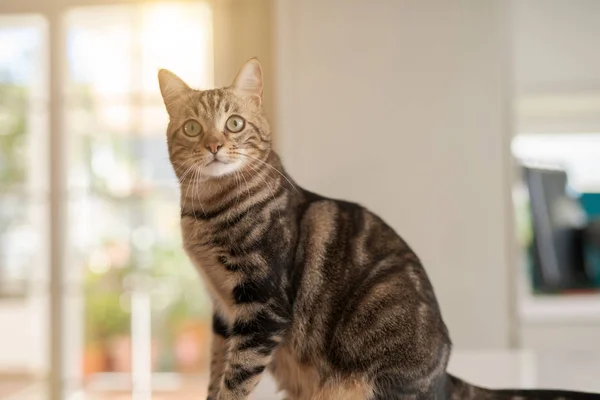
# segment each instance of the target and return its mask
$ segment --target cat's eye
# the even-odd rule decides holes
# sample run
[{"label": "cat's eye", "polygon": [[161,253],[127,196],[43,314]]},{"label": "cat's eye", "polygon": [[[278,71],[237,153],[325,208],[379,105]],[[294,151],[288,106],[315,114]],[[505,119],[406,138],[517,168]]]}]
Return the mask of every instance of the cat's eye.
[{"label": "cat's eye", "polygon": [[186,135],[193,137],[198,136],[202,131],[202,127],[199,122],[198,122],[194,120],[189,120],[184,124],[183,129]]},{"label": "cat's eye", "polygon": [[245,124],[245,120],[241,117],[236,115],[231,115],[226,122],[226,126],[227,130],[233,133],[235,133],[239,132],[244,128]]}]

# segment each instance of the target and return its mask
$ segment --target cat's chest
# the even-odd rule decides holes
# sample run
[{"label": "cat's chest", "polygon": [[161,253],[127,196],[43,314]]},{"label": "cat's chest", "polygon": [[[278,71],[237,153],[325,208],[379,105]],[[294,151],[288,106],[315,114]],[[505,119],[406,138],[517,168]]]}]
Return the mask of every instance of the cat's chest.
[{"label": "cat's chest", "polygon": [[233,273],[226,268],[222,261],[224,256],[227,252],[227,248],[224,246],[215,245],[210,239],[214,233],[210,225],[198,221],[182,219],[181,223],[183,242],[183,246],[188,256],[200,274],[207,288],[219,307],[226,317],[233,317],[235,303],[233,297],[233,290],[238,283],[239,278]]}]

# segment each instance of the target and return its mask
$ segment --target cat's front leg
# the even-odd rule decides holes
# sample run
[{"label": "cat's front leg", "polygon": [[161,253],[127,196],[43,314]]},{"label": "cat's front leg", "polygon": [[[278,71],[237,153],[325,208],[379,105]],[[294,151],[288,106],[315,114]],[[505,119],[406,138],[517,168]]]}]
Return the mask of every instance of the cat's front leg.
[{"label": "cat's front leg", "polygon": [[274,308],[266,304],[250,312],[241,313],[232,326],[231,335],[228,341],[228,349],[225,366],[220,386],[218,400],[245,400],[257,384],[263,372],[271,361],[274,350],[281,341],[289,324],[289,319],[276,312]]},{"label": "cat's front leg", "polygon": [[213,315],[213,320],[212,324],[213,332],[211,355],[211,360],[210,377],[208,391],[208,400],[217,400],[220,383],[224,366],[227,349],[227,341],[230,336],[230,330],[224,319],[215,312]]}]

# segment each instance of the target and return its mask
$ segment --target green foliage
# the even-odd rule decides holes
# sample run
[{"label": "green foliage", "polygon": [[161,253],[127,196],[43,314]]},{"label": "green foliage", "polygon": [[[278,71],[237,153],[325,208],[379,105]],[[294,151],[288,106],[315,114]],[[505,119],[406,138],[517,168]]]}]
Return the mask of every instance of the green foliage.
[{"label": "green foliage", "polygon": [[25,87],[4,84],[0,84],[0,185],[4,189],[14,184],[23,182],[26,175],[26,167],[25,162],[26,158],[24,154],[27,126],[27,92]]},{"label": "green foliage", "polygon": [[123,307],[129,300],[129,293],[126,292],[124,286],[124,280],[130,271],[130,268],[111,268],[104,273],[98,273],[86,268],[86,274],[84,286],[85,294],[85,336],[87,342],[103,341],[115,336],[126,334],[130,333],[130,312]]},{"label": "green foliage", "polygon": [[532,218],[530,208],[530,203],[528,197],[514,204],[515,208],[516,227],[517,239],[518,243],[522,248],[526,248],[532,244],[533,238],[533,233]]},{"label": "green foliage", "polygon": [[[191,266],[178,240],[179,232],[173,232],[173,237],[163,234],[163,238],[154,238],[155,242],[146,249],[137,248],[133,243],[110,235],[104,238],[104,243],[98,251],[109,256],[111,246],[125,248],[131,253],[126,265],[116,265],[112,261],[109,268],[100,272],[86,264],[85,273],[85,336],[87,342],[104,342],[116,336],[130,334],[131,315],[128,309],[132,290],[141,290],[151,295],[153,337],[164,345],[172,343],[178,329],[191,320],[205,319],[210,315],[209,302],[201,285],[197,273]],[[115,212],[121,212],[132,228],[141,224],[158,227],[165,219],[156,217],[155,201],[158,197],[151,191],[138,197],[137,193],[132,196],[112,192],[110,183],[114,176],[94,168],[92,162],[94,155],[108,152],[120,170],[135,174],[135,167],[140,160],[135,158],[136,141],[117,132],[103,132],[100,136],[97,131],[99,125],[95,119],[94,102],[88,88],[81,86],[74,88],[78,106],[89,112],[89,123],[73,126],[77,131],[77,148],[73,156],[77,158],[74,162],[85,169],[90,178],[91,192],[108,204],[114,205]]]},{"label": "green foliage", "polygon": [[156,282],[166,280],[171,283],[172,290],[168,304],[165,308],[160,322],[164,329],[162,333],[165,337],[170,337],[174,330],[181,326],[187,321],[205,319],[210,315],[210,304],[196,272],[189,262],[179,243],[172,242],[168,244],[163,244],[153,247],[152,254],[151,274]]},{"label": "green foliage", "polygon": [[[107,340],[114,336],[130,334],[130,312],[126,309],[130,300],[130,290],[133,289],[131,282],[137,282],[137,290],[148,290],[154,303],[158,295],[152,289],[160,286],[161,281],[168,283],[169,292],[160,294],[167,297],[166,305],[153,315],[155,331],[163,342],[169,342],[173,340],[174,331],[187,321],[207,318],[210,314],[209,303],[195,271],[191,267],[176,241],[168,244],[162,243],[151,248],[151,263],[148,269],[135,269],[132,264],[121,266],[112,266],[108,270],[98,273],[86,266],[85,287],[85,333],[87,343]],[[107,245],[114,242],[107,240]]]}]

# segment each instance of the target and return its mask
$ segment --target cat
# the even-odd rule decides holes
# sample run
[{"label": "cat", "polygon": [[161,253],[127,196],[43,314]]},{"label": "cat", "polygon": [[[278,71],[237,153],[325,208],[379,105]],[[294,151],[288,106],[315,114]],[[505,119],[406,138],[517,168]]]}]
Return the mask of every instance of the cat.
[{"label": "cat", "polygon": [[214,312],[211,371],[207,398],[211,400],[246,400],[265,370],[269,370],[289,400],[351,400],[600,399],[600,395],[559,391],[494,391],[471,385],[447,373],[446,369],[451,350],[451,341],[431,284],[419,259],[403,239],[377,215],[355,203],[330,199],[300,188],[285,172],[278,156],[272,147],[271,130],[262,108],[263,74],[258,59],[251,59],[241,69],[230,87],[211,90],[194,90],[172,72],[162,69],[158,74],[160,89],[169,118],[167,141],[170,160],[181,185],[181,226],[184,250],[201,275],[213,301]]}]

